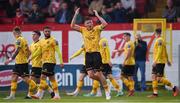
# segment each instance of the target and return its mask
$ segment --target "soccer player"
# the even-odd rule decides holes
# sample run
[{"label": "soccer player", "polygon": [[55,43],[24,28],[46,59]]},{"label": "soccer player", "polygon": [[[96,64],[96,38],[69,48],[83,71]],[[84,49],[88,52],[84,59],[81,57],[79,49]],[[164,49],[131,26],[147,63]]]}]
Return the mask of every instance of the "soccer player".
[{"label": "soccer player", "polygon": [[[83,85],[83,82],[85,81],[83,81],[86,76],[87,76],[87,72],[85,66],[85,61],[84,59],[84,64],[81,70],[80,69],[80,74],[79,79],[77,83],[77,86],[75,91],[71,93],[67,93],[67,95],[73,96],[77,96],[79,93]],[[85,49],[83,44],[82,47],[70,57],[70,61],[71,60],[83,53],[85,57]],[[99,85],[99,82],[95,80],[93,81],[93,85],[96,84],[94,85]],[[97,96],[101,96],[101,94],[102,96],[101,91],[98,91],[97,95],[98,94]]]},{"label": "soccer player", "polygon": [[109,89],[105,78],[100,68],[102,61],[101,56],[99,50],[99,46],[100,34],[101,32],[107,25],[106,21],[101,17],[99,15],[95,9],[94,11],[95,15],[99,20],[101,23],[102,24],[94,27],[93,25],[93,21],[89,18],[86,18],[85,22],[84,23],[85,27],[80,26],[75,24],[76,21],[75,21],[79,12],[79,7],[75,12],[74,16],[71,23],[71,28],[78,31],[82,34],[84,42],[84,47],[86,52],[85,57],[85,64],[87,72],[89,77],[95,80],[101,81],[102,84],[105,90],[106,98],[108,101],[111,97],[109,91]]},{"label": "soccer player", "polygon": [[32,95],[32,98],[39,99],[41,99],[44,92],[42,92],[46,89],[47,85],[46,81],[46,77],[48,77],[51,83],[53,91],[54,91],[55,95],[52,99],[57,100],[55,99],[60,99],[58,87],[58,85],[55,79],[54,73],[54,69],[56,64],[55,51],[56,51],[60,60],[60,67],[61,67],[65,66],[63,64],[62,56],[59,48],[58,43],[55,39],[55,38],[51,36],[51,28],[47,26],[46,25],[43,29],[43,31],[45,38],[41,39],[41,43],[42,51],[42,64],[43,64],[41,77],[40,78],[40,85],[38,91],[35,95]]},{"label": "soccer player", "polygon": [[[67,93],[67,95],[73,96],[77,96],[79,93],[83,85],[83,81],[86,76],[87,76],[87,72],[84,64],[81,70],[80,69],[80,74],[79,79],[77,83],[77,86],[75,91],[71,93]],[[82,47],[70,57],[70,61],[71,60],[76,57],[83,53],[85,55],[84,45],[82,45]]]},{"label": "soccer player", "polygon": [[11,89],[10,96],[9,96],[4,99],[15,99],[15,95],[17,87],[17,83],[18,77],[21,77],[29,86],[29,90],[32,91],[36,89],[36,83],[32,80],[29,78],[29,76],[28,63],[29,51],[27,42],[25,38],[23,37],[22,37],[21,33],[21,29],[19,27],[15,27],[13,30],[13,34],[16,40],[15,46],[16,48],[16,50],[12,57],[5,61],[5,65],[9,64],[9,63],[15,59],[15,69],[14,67],[11,81]]},{"label": "soccer player", "polygon": [[[118,92],[116,96],[119,97],[117,96],[122,96],[123,94],[123,93],[120,87],[115,79],[112,75],[112,64],[110,60],[110,51],[108,43],[108,40],[105,38],[101,38],[100,43],[99,41],[100,48],[100,52],[102,59],[102,64],[103,62],[102,67],[103,70],[102,71],[104,75],[107,79],[109,79],[113,86],[116,90]],[[97,82],[95,80],[94,83],[93,88],[90,94],[88,95],[90,96],[94,96],[96,94],[97,90],[98,86],[99,88],[99,83],[95,83]]]},{"label": "soccer player", "polygon": [[164,77],[164,70],[166,62],[170,67],[171,65],[171,64],[168,58],[168,56],[166,48],[166,43],[162,37],[161,36],[161,29],[157,28],[159,29],[156,29],[155,33],[156,39],[154,44],[153,55],[153,63],[152,67],[153,65],[152,74],[152,83],[153,93],[154,94],[147,96],[151,98],[158,97],[158,82],[160,82],[170,87],[171,89],[172,87],[173,92],[173,96],[177,96],[179,93],[179,92],[178,88],[171,83],[168,79]]},{"label": "soccer player", "polygon": [[[33,43],[30,45],[29,50],[30,48],[31,58],[29,60],[29,62],[32,61],[31,76],[29,77],[33,80],[38,84],[40,83],[40,79],[42,68],[42,59],[41,61],[42,57],[42,49],[41,44],[39,39],[41,35],[40,31],[36,30],[35,32],[34,30],[32,35]],[[52,89],[52,88],[47,85],[46,86],[48,87],[46,87],[50,93],[52,98],[54,97],[54,93]],[[34,92],[29,90],[28,95],[27,94],[26,99],[31,99],[31,96],[33,93]]]},{"label": "soccer player", "polygon": [[135,49],[134,42],[130,40],[131,34],[129,33],[124,33],[124,37],[123,37],[126,43],[125,44],[124,48],[122,49],[114,50],[114,52],[124,52],[125,57],[122,65],[123,65],[121,76],[121,78],[123,82],[126,86],[129,89],[127,97],[128,96],[133,96],[134,94],[134,82],[133,78],[135,69],[135,64],[134,51]]}]

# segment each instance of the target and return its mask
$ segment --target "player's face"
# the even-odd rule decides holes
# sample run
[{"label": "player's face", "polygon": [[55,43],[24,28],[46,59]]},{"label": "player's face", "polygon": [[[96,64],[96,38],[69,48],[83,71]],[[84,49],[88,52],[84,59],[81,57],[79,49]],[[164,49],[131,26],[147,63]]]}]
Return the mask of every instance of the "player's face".
[{"label": "player's face", "polygon": [[50,37],[51,31],[50,29],[44,29],[43,34],[44,32],[44,36],[47,38]]},{"label": "player's face", "polygon": [[123,36],[123,37],[126,42],[130,40],[130,37],[126,35]]},{"label": "player's face", "polygon": [[35,32],[32,36],[32,38],[34,42],[38,40],[39,40],[39,34],[38,36]]},{"label": "player's face", "polygon": [[93,21],[91,20],[86,20],[84,23],[85,27],[89,30],[91,30],[93,27]]}]

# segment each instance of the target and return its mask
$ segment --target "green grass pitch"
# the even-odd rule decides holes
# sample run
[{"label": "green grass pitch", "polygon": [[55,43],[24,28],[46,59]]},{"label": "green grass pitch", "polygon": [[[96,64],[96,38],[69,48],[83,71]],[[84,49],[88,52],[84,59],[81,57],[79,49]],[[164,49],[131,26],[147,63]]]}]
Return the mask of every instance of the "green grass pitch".
[{"label": "green grass pitch", "polygon": [[[88,93],[85,91],[81,92],[77,97],[67,96],[64,92],[60,92],[61,98],[60,100],[52,100],[51,101],[50,96],[47,92],[42,100],[27,99],[24,99],[26,92],[17,92],[16,95],[16,99],[12,100],[3,100],[8,94],[8,92],[0,92],[0,103],[34,103],[36,102],[41,103],[58,103],[58,102],[62,103],[66,102],[66,103],[70,102],[79,103],[79,102],[84,103],[93,103],[97,102],[106,103],[125,103],[129,102],[134,103],[134,102],[139,103],[165,103],[163,102],[170,103],[174,103],[172,102],[180,103],[180,95],[176,97],[173,97],[171,91],[160,90],[159,93],[159,97],[157,98],[147,98],[147,95],[149,95],[153,92],[149,91],[143,92],[135,92],[135,96],[131,97],[123,96],[119,97],[115,97],[116,93],[114,92],[112,92],[112,96],[111,100],[107,101],[105,98],[105,96],[99,97],[83,97],[82,94],[84,93]],[[102,93],[104,93],[103,91]],[[126,95],[126,92],[125,93]]]}]

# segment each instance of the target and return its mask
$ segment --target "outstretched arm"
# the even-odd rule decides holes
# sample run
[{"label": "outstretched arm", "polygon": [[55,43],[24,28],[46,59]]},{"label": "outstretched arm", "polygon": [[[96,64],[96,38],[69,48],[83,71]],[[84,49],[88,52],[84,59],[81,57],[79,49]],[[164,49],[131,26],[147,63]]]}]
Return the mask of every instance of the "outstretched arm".
[{"label": "outstretched arm", "polygon": [[84,50],[84,48],[81,48],[73,54],[70,58],[70,60],[71,60],[80,55]]},{"label": "outstretched arm", "polygon": [[79,9],[81,8],[78,8],[75,12],[75,13],[71,22],[71,25],[70,25],[72,29],[79,31],[80,31],[80,26],[76,24],[75,24],[77,16],[79,13]]},{"label": "outstretched arm", "polygon": [[99,20],[101,23],[104,29],[107,25],[107,22],[100,16],[99,15],[97,11],[95,10],[93,10],[95,14],[95,15]]}]

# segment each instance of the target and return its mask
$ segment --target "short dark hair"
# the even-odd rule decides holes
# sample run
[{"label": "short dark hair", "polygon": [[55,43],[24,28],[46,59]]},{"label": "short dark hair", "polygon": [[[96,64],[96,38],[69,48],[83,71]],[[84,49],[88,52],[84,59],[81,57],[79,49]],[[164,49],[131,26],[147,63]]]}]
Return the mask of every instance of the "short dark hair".
[{"label": "short dark hair", "polygon": [[86,16],[84,20],[85,21],[92,20],[89,16]]},{"label": "short dark hair", "polygon": [[43,30],[46,29],[50,29],[52,28],[48,26],[44,26],[43,29]]},{"label": "short dark hair", "polygon": [[162,31],[161,28],[158,28],[154,31],[158,34],[161,34]]},{"label": "short dark hair", "polygon": [[17,26],[13,28],[13,32],[14,31],[19,34],[21,34],[21,30],[19,26]]},{"label": "short dark hair", "polygon": [[124,35],[131,37],[131,34],[127,32],[125,32]]},{"label": "short dark hair", "polygon": [[35,33],[40,36],[41,36],[41,32],[38,30],[34,30],[36,31],[32,31]]}]

